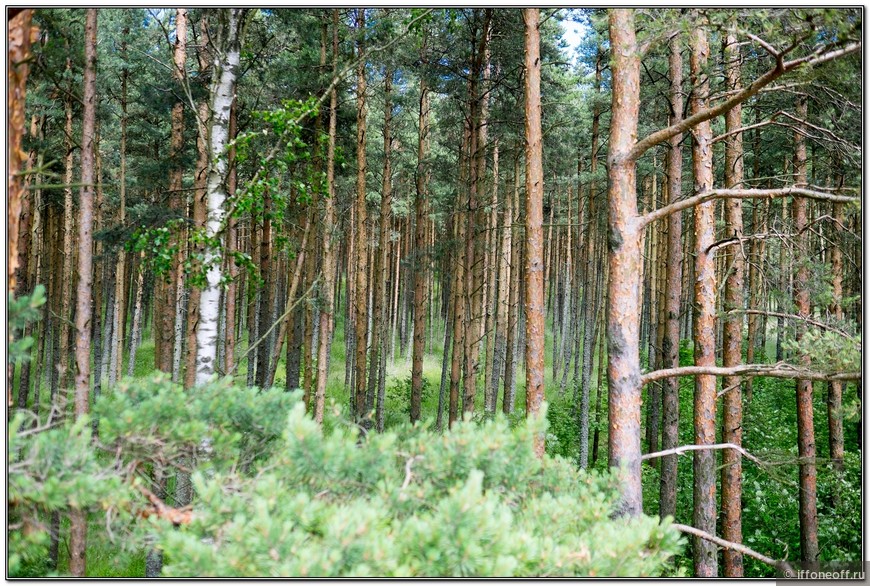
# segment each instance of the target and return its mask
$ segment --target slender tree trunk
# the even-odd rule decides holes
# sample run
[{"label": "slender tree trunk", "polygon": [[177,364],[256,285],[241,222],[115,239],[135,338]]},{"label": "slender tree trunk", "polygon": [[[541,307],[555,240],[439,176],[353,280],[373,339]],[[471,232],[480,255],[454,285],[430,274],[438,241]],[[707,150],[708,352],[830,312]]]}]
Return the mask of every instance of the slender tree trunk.
[{"label": "slender tree trunk", "polygon": [[[445,274],[443,284],[443,291],[447,301],[444,306],[448,309],[444,315],[444,331],[442,361],[442,371],[439,389],[439,395],[436,418],[436,430],[440,431],[443,430],[443,411],[445,403],[445,392],[447,388],[449,380],[449,370],[452,334],[453,330],[452,325],[453,321],[452,308],[450,301],[452,297],[451,288],[452,281]],[[452,232],[448,227],[448,233]]]},{"label": "slender tree trunk", "polygon": [[[843,383],[835,381],[829,383],[827,400],[829,431],[829,452],[836,474],[841,474],[843,469],[844,447],[844,438],[842,404]],[[833,203],[833,215],[836,226],[835,242],[830,251],[830,256],[832,279],[832,300],[830,311],[837,323],[842,322],[844,318],[842,305],[843,291],[843,266],[842,243],[843,209],[843,204]],[[835,501],[839,505],[839,493],[835,490]]]},{"label": "slender tree trunk", "polygon": [[[73,176],[72,107],[71,97],[66,97],[65,102],[65,146],[66,150],[65,159],[64,190],[63,259],[63,275],[61,281],[62,288],[60,322],[60,387],[66,387],[69,375],[69,360],[70,352],[69,345],[70,333],[69,322],[71,315],[71,304],[74,259],[73,252],[74,235],[73,194],[72,190]],[[67,73],[71,71],[71,58],[68,56],[66,64]]]},{"label": "slender tree trunk", "polygon": [[514,159],[514,186],[512,198],[512,213],[506,216],[506,223],[511,234],[510,271],[510,283],[508,295],[508,308],[504,376],[503,411],[506,416],[512,414],[515,400],[516,366],[517,329],[518,325],[520,276],[521,271],[520,254],[520,239],[513,235],[514,226],[519,216],[520,175],[519,156]]},{"label": "slender tree trunk", "polygon": [[[465,273],[469,270],[466,257],[466,248],[464,244],[466,236],[466,222],[462,211],[454,212],[456,231],[456,242],[460,244],[453,251],[456,261],[453,276],[453,337],[448,416],[448,425],[451,429],[457,418],[459,406],[459,388],[462,371],[462,357],[465,346],[465,330],[463,323],[465,312],[464,302],[465,282]],[[460,203],[462,199],[461,190],[464,186],[468,159],[467,151],[470,140],[470,130],[466,124],[463,143],[460,150],[459,169]]]},{"label": "slender tree trunk", "polygon": [[[208,104],[204,101],[199,104],[198,116],[201,122],[198,126],[197,149],[198,155],[196,166],[192,207],[193,224],[191,230],[203,230],[206,223],[206,178],[208,170],[208,147],[209,141],[204,121],[208,119]],[[190,389],[195,385],[196,373],[197,341],[197,326],[199,319],[201,299],[201,289],[191,284],[189,293],[186,337],[187,349],[184,387]],[[190,246],[197,254],[202,255],[204,251],[201,244],[196,244],[192,238]]]},{"label": "slender tree trunk", "polygon": [[[653,222],[646,231],[649,248],[647,278],[649,283],[648,288],[647,339],[648,343],[647,362],[649,371],[659,368],[655,342],[657,331],[658,299],[659,295],[658,280],[661,265],[660,261],[659,222]],[[647,447],[649,452],[658,451],[661,413],[661,391],[659,382],[655,382],[647,386],[648,397],[647,416]],[[657,208],[658,190],[656,157],[654,152],[653,161],[653,170],[650,182],[650,210]],[[654,468],[658,466],[658,460],[654,460],[649,464]]]},{"label": "slender tree trunk", "polygon": [[[725,265],[731,269],[726,278],[724,298],[725,319],[723,334],[723,365],[727,367],[739,365],[742,360],[742,347],[743,313],[739,311],[744,307],[743,289],[744,285],[744,264],[741,252],[734,247],[729,247]],[[724,450],[722,456],[722,537],[731,542],[742,543],[742,465],[741,454],[736,450]],[[743,146],[742,133],[737,131],[742,125],[742,108],[738,105],[726,113],[726,132],[735,132],[726,139],[725,150],[725,188],[741,189],[743,180]],[[723,442],[742,446],[743,397],[740,377],[725,377],[723,381],[725,388],[736,387],[724,394],[723,405]],[[726,82],[730,92],[740,90],[740,52],[733,29],[728,32],[725,42]],[[743,234],[742,201],[738,199],[724,200],[726,216],[727,236],[741,238]],[[726,577],[743,577],[743,555],[734,549],[724,549],[723,554],[723,572]]]},{"label": "slender tree trunk", "polygon": [[[595,269],[597,262],[595,223],[596,214],[594,198],[595,194],[595,184],[594,179],[589,185],[588,214],[590,221],[586,235],[586,247],[585,251],[586,265],[583,297],[584,301],[582,367],[580,386],[579,417],[580,443],[578,464],[582,468],[588,467],[589,441],[589,393],[592,374],[595,327],[594,320],[598,312],[595,307],[596,296],[595,287],[597,275]],[[593,177],[597,169],[597,159],[595,155],[598,139],[598,110],[593,110],[592,158],[591,169]],[[600,55],[596,67],[596,83],[600,85]]]},{"label": "slender tree trunk", "polygon": [[[260,331],[266,331],[271,324],[271,311],[274,297],[271,292],[273,287],[273,269],[271,255],[271,194],[269,188],[266,188],[263,199],[263,223],[261,235],[259,242],[260,246],[259,255],[260,259],[259,266],[260,275],[264,282],[261,290],[259,312]],[[256,385],[262,389],[266,388],[269,370],[271,344],[265,339],[257,349]]]},{"label": "slender tree trunk", "polygon": [[[420,86],[419,127],[416,177],[415,220],[414,328],[412,370],[412,385],[410,403],[410,419],[413,424],[421,418],[423,379],[423,369],[424,349],[427,308],[428,264],[428,255],[425,255],[426,241],[427,203],[429,176],[428,152],[429,142],[429,91],[425,77],[421,76]],[[421,52],[421,60],[426,60],[426,32],[424,28]],[[446,344],[443,352],[447,352]]]},{"label": "slender tree trunk", "polygon": [[138,342],[141,336],[141,332],[143,319],[143,308],[142,304],[144,285],[144,279],[146,267],[144,263],[145,253],[141,250],[139,258],[139,272],[137,280],[133,318],[131,334],[131,340],[128,361],[127,376],[133,377],[134,372]]},{"label": "slender tree trunk", "polygon": [[368,303],[367,272],[361,268],[367,266],[368,252],[367,239],[368,235],[366,201],[366,115],[367,109],[366,98],[365,46],[364,42],[365,28],[365,8],[357,8],[357,55],[359,62],[357,66],[357,135],[356,140],[357,168],[355,208],[357,232],[355,245],[356,251],[355,263],[356,271],[354,308],[355,358],[355,412],[358,420],[365,416],[366,364],[368,329]]},{"label": "slender tree trunk", "polygon": [[[337,126],[337,90],[333,87],[330,97],[329,124],[327,154],[327,179],[328,197],[325,202],[323,230],[323,295],[324,301],[320,314],[320,334],[317,359],[318,373],[314,404],[314,417],[318,424],[322,424],[325,405],[325,394],[328,376],[328,361],[334,323],[334,287],[336,279],[335,269],[336,259],[334,241],[335,207],[335,153]],[[338,9],[333,9],[332,14],[333,35],[332,40],[333,75],[337,75],[339,23]]]},{"label": "slender tree trunk", "polygon": [[[662,367],[667,368],[679,367],[680,315],[682,288],[682,213],[675,213],[668,216],[667,265],[665,301],[666,320],[662,345]],[[662,381],[662,450],[677,448],[679,442],[679,379],[675,377]],[[678,33],[670,38],[669,64],[670,80],[671,124],[681,122],[683,109],[681,40]],[[676,517],[677,477],[677,454],[662,457],[660,470],[661,476],[660,485],[659,514],[662,519],[667,516]],[[672,203],[682,198],[682,133],[670,138],[667,163],[668,185],[668,203]]]},{"label": "slender tree trunk", "polygon": [[[90,384],[91,318],[93,264],[92,260],[93,234],[94,167],[96,118],[97,10],[92,8],[86,11],[85,36],[85,68],[83,78],[83,120],[82,131],[81,184],[79,200],[78,243],[78,281],[76,307],[76,347],[75,356],[77,367],[75,391],[75,419],[86,417],[89,411]],[[87,516],[86,511],[74,508],[70,513],[70,573],[78,577],[86,576],[86,557]]]},{"label": "slender tree trunk", "polygon": [[[601,427],[600,422],[600,414],[602,409],[603,385],[603,376],[605,369],[606,347],[606,333],[605,328],[599,326],[598,359],[598,367],[596,391],[595,424],[596,423],[593,437],[592,456],[592,466],[594,467],[598,460],[600,431]],[[604,322],[606,302],[599,311],[597,322]],[[602,267],[602,271],[606,268],[607,267]],[[604,278],[606,283],[606,275]]]},{"label": "slender tree trunk", "polygon": [[[222,14],[223,46],[217,48],[211,93],[211,128],[209,134],[209,151],[210,161],[206,185],[207,215],[206,234],[212,238],[221,226],[224,216],[223,204],[226,198],[226,187],[224,183],[228,162],[224,152],[228,140],[229,116],[235,91],[236,77],[240,59],[242,30],[246,13],[246,9],[228,9]],[[196,334],[196,385],[206,384],[214,372],[217,342],[216,338],[221,276],[221,266],[219,252],[208,247],[205,254],[205,261],[208,267],[206,288],[201,293]]]},{"label": "slender tree trunk", "polygon": [[[500,381],[505,372],[506,363],[507,335],[509,316],[510,311],[509,307],[510,285],[514,272],[511,266],[511,258],[513,222],[513,196],[509,193],[504,196],[505,206],[501,215],[501,249],[499,257],[498,280],[498,290],[496,302],[496,330],[495,335],[492,389],[494,405],[493,409],[497,409],[497,399]],[[513,172],[519,172],[516,164]]]},{"label": "slender tree trunk", "polygon": [[[236,342],[235,329],[237,310],[238,273],[234,259],[233,254],[238,248],[238,220],[234,217],[230,217],[227,224],[227,265],[229,273],[229,282],[226,289],[225,299],[226,322],[224,348],[224,372],[228,374],[232,373],[235,367],[235,346]],[[234,144],[228,151],[229,174],[227,180],[227,192],[230,199],[235,197],[237,185],[237,169],[235,161],[236,151]],[[237,135],[237,100],[234,99],[230,110],[229,129],[229,140],[234,141]],[[278,355],[273,359],[278,362]]]},{"label": "slender tree trunk", "polygon": [[385,419],[385,398],[380,391],[382,387],[379,381],[382,354],[384,354],[383,343],[387,333],[384,301],[386,282],[390,273],[388,265],[389,230],[391,221],[392,179],[391,152],[393,148],[391,130],[393,105],[391,99],[393,70],[388,66],[385,71],[384,88],[384,124],[383,128],[384,150],[384,161],[379,223],[378,248],[373,276],[374,284],[374,297],[372,323],[371,363],[370,368],[369,395],[377,394],[376,409],[376,426],[378,431],[382,432]]},{"label": "slender tree trunk", "polygon": [[[789,274],[787,260],[788,243],[784,241],[779,241],[779,254],[778,265],[779,273],[778,286],[780,294],[777,300],[777,308],[779,315],[777,319],[775,352],[777,362],[783,361],[783,339],[785,331],[785,324],[783,314],[787,313],[788,309],[785,305],[785,300],[787,295]],[[787,199],[783,197],[781,206],[780,231],[785,234],[789,233],[787,228],[788,224],[787,220],[789,207]],[[784,173],[788,172],[787,168]],[[797,233],[796,229],[793,233]]]},{"label": "slender tree trunk", "polygon": [[[715,239],[714,202],[706,202],[695,207],[695,273],[694,358],[696,366],[715,366],[715,302],[717,289],[715,279],[714,253],[711,249]],[[694,483],[693,526],[710,534],[716,534],[716,463],[715,452],[711,450],[698,450],[693,455]],[[716,377],[708,375],[700,375],[695,378],[694,417],[695,445],[709,445],[716,443]],[[691,38],[690,67],[695,90],[690,101],[690,111],[694,114],[706,108],[709,90],[709,81],[706,70],[709,53],[706,29],[699,27],[693,31]],[[710,121],[705,121],[693,127],[693,163],[694,187],[696,194],[713,188],[713,174],[712,131]],[[714,578],[717,574],[717,554],[715,544],[695,536],[693,544],[695,576]]]},{"label": "slender tree trunk", "polygon": [[[543,275],[543,182],[540,78],[541,71],[539,25],[539,8],[523,9],[523,17],[525,29],[525,113],[526,169],[525,309],[526,315],[526,416],[532,417],[537,415],[544,397],[544,337],[545,333]],[[543,433],[535,437],[534,448],[537,457],[543,457],[545,447]]]},{"label": "slender tree trunk", "polygon": [[[584,468],[588,467],[589,441],[589,396],[591,381],[593,375],[592,368],[593,364],[596,326],[594,321],[598,312],[596,306],[597,298],[596,283],[598,275],[596,270],[598,253],[594,244],[596,237],[593,221],[588,228],[586,255],[587,259],[586,276],[584,287],[584,329],[582,359],[582,370],[579,407],[579,429],[580,436],[579,467]],[[594,217],[594,208],[593,199],[589,201],[590,217]]]},{"label": "slender tree trunk", "polygon": [[[801,549],[802,562],[817,563],[819,556],[816,472],[816,451],[813,421],[813,386],[810,380],[796,380],[799,470],[799,494]],[[794,197],[792,208],[796,250],[799,260],[794,285],[794,300],[798,315],[806,319],[811,315],[810,299],[808,286],[809,270],[805,260],[807,256],[807,238],[803,231],[807,225],[807,199],[802,197]],[[802,124],[794,133],[795,148],[794,163],[796,185],[807,185],[807,162],[806,143]],[[796,116],[803,121],[807,118],[807,96],[800,95],[796,105]],[[806,329],[805,322],[798,321],[795,341],[799,343]],[[809,354],[803,354],[798,357],[799,363],[806,366],[810,364]]]},{"label": "slender tree trunk", "polygon": [[493,185],[487,234],[485,280],[488,284],[486,298],[484,302],[486,317],[484,330],[487,338],[485,370],[485,382],[484,395],[485,412],[488,417],[494,416],[497,400],[497,384],[493,384],[495,346],[498,324],[496,320],[497,315],[494,310],[494,303],[497,299],[495,288],[498,269],[496,244],[498,217],[498,167],[499,155],[498,142],[494,140],[493,153]]},{"label": "slender tree trunk", "polygon": [[[303,310],[305,322],[302,347],[303,377],[303,399],[307,410],[310,409],[313,395],[313,388],[315,383],[313,366],[315,337],[315,307],[311,304],[304,304]],[[312,240],[316,240],[317,225],[316,218],[314,214],[315,208],[311,207],[307,211],[306,230],[315,230],[314,238],[307,240],[307,244],[304,250],[305,255],[303,279],[306,283],[313,284],[317,278],[316,249]],[[268,327],[261,322],[261,329]]]},{"label": "slender tree trunk", "polygon": [[[123,336],[126,314],[124,310],[126,303],[126,270],[127,261],[125,247],[119,247],[115,272],[115,285],[113,319],[110,360],[108,367],[108,377],[109,385],[113,386],[116,380],[121,377],[123,354]],[[123,227],[126,222],[126,151],[128,118],[127,113],[127,90],[129,74],[129,70],[125,65],[121,73],[121,113],[120,128],[121,132],[119,154],[119,197],[118,224]],[[127,40],[129,33],[129,27],[124,27],[121,48],[122,58],[126,64],[127,54]]]}]

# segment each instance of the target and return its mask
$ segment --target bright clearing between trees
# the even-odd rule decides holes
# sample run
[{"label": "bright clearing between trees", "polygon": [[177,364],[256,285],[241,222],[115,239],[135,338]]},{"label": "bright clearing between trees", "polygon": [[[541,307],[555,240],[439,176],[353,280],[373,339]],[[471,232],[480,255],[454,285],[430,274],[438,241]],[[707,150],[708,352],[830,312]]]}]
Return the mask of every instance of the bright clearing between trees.
[{"label": "bright clearing between trees", "polygon": [[8,161],[7,577],[772,577],[860,562],[863,549],[862,262],[862,13],[860,9],[214,8],[8,9]]}]

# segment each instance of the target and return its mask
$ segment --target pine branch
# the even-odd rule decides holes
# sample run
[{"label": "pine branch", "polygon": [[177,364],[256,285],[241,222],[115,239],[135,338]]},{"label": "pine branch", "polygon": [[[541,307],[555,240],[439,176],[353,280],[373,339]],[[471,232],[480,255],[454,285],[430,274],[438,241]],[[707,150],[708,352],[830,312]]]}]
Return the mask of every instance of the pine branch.
[{"label": "pine branch", "polygon": [[650,148],[688,130],[698,124],[723,114],[758,93],[763,88],[787,73],[804,65],[812,67],[855,52],[859,51],[863,45],[859,42],[852,42],[839,49],[823,52],[827,47],[823,47],[808,56],[785,62],[783,58],[790,48],[776,53],[776,65],[739,92],[715,106],[707,108],[677,123],[653,133],[636,143],[626,158],[630,160],[637,160]]}]

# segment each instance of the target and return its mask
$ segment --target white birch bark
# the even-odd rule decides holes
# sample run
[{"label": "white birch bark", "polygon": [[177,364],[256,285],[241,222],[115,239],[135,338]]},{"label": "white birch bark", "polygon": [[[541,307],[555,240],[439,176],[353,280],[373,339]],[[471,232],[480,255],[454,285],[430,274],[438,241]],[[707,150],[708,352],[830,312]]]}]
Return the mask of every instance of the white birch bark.
[{"label": "white birch bark", "polygon": [[[240,59],[240,36],[246,10],[233,8],[223,11],[222,35],[215,52],[214,79],[211,90],[211,113],[212,121],[209,142],[210,159],[207,180],[207,217],[206,232],[209,237],[215,237],[224,219],[224,205],[227,195],[225,181],[229,165],[225,154],[229,133],[229,120]],[[206,250],[206,264],[211,266],[207,274],[207,285],[201,294],[197,332],[196,375],[195,384],[202,385],[212,377],[215,369],[221,276],[220,250],[211,247]]]}]

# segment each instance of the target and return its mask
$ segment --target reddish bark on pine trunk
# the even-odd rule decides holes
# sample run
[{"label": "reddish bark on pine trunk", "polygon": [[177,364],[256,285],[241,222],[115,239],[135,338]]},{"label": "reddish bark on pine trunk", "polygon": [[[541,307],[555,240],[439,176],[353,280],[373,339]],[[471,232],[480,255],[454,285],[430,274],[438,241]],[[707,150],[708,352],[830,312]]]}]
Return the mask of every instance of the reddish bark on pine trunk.
[{"label": "reddish bark on pine trunk", "polygon": [[[526,277],[525,300],[526,322],[526,416],[532,417],[537,415],[544,397],[544,306],[543,271],[543,180],[540,77],[541,73],[539,21],[539,8],[523,9],[525,32],[525,117],[526,159],[526,214],[525,265]],[[535,454],[543,458],[545,445],[543,434],[538,434],[534,441]]]}]

